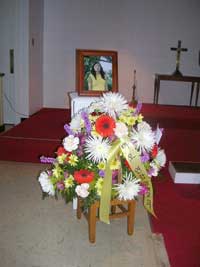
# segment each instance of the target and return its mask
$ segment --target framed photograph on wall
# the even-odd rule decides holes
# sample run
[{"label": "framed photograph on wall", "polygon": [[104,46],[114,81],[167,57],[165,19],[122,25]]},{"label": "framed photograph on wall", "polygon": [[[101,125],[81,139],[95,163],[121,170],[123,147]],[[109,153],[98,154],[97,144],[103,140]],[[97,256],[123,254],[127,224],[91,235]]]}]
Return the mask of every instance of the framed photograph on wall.
[{"label": "framed photograph on wall", "polygon": [[117,53],[116,51],[96,50],[86,50],[76,49],[76,89],[80,96],[98,96],[102,95],[102,93],[111,91],[112,92],[118,92],[118,64]]}]

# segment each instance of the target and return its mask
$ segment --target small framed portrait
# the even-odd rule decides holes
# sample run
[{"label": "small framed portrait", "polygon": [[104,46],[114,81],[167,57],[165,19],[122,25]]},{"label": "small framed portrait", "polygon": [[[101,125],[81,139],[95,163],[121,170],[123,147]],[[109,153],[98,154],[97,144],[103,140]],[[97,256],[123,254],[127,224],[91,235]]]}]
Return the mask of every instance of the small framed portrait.
[{"label": "small framed portrait", "polygon": [[76,89],[80,96],[98,96],[102,95],[102,93],[111,91],[112,92],[118,92],[118,64],[117,53],[116,51],[96,50],[86,50],[76,49]]}]

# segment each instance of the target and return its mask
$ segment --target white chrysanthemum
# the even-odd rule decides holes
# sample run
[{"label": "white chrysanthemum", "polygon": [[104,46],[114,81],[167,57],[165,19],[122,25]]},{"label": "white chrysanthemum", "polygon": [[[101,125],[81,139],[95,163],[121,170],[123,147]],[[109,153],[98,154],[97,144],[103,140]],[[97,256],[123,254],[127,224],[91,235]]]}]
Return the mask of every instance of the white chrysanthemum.
[{"label": "white chrysanthemum", "polygon": [[114,127],[114,132],[117,137],[120,138],[127,136],[128,136],[128,130],[127,126],[123,123],[121,122],[117,122],[116,125],[115,129]]},{"label": "white chrysanthemum", "polygon": [[158,163],[160,165],[158,166],[164,167],[166,163],[166,157],[165,153],[163,149],[159,150],[157,155],[155,159]]},{"label": "white chrysanthemum", "polygon": [[114,93],[111,92],[103,94],[103,96],[100,100],[101,104],[101,107],[102,111],[107,113],[111,116],[115,118],[117,113],[119,115],[122,111],[128,109],[128,104],[125,98],[120,94],[118,93]]},{"label": "white chrysanthemum", "polygon": [[79,142],[79,138],[77,137],[72,136],[74,135],[70,135],[66,137],[63,139],[63,145],[65,149],[66,150],[70,152],[77,149],[78,147]]},{"label": "white chrysanthemum", "polygon": [[111,146],[110,145],[110,141],[107,139],[103,139],[102,137],[94,136],[90,136],[90,137],[86,139],[86,141],[84,151],[88,154],[86,158],[93,161],[93,162],[98,163],[107,159],[108,153]]},{"label": "white chrysanthemum", "polygon": [[115,187],[115,188],[118,192],[118,198],[121,200],[131,200],[136,198],[134,197],[137,197],[139,192],[141,188],[140,183],[139,184],[140,180],[139,179],[135,179],[132,174],[132,173],[127,174],[127,172],[125,176],[123,179],[123,183],[121,184],[117,184]]},{"label": "white chrysanthemum", "polygon": [[47,173],[44,171],[42,172],[41,172],[39,177],[38,180],[42,188],[42,191],[49,194],[49,195],[53,196],[55,195],[55,191],[53,186],[49,178]]},{"label": "white chrysanthemum", "polygon": [[143,121],[137,125],[137,129],[133,129],[131,135],[131,139],[136,147],[139,151],[140,152],[146,152],[144,151],[150,152],[155,142],[154,135],[149,124]]},{"label": "white chrysanthemum", "polygon": [[82,114],[78,113],[76,114],[75,114],[71,121],[69,125],[70,125],[70,129],[75,132],[80,132],[81,130],[81,119],[82,121],[81,115]]}]

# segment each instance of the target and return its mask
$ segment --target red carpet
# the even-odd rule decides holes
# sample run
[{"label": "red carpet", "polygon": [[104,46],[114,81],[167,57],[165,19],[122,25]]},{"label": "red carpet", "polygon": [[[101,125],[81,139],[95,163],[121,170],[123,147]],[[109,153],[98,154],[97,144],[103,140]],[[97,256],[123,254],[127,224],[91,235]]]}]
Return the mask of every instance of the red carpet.
[{"label": "red carpet", "polygon": [[[159,232],[163,234],[170,262],[172,267],[200,267],[200,185],[182,185],[174,184],[167,170],[167,165],[162,173],[162,177],[153,179],[154,189],[154,207],[158,219],[150,218],[152,229],[155,232]],[[62,109],[51,109],[43,108],[39,112],[12,129],[4,133],[0,137],[0,148],[1,146],[0,160],[8,160],[28,162],[39,162],[39,155],[54,156],[54,152],[61,142],[65,133],[63,126],[70,120],[70,111]],[[191,161],[200,162],[200,108],[178,106],[163,105],[143,104],[142,113],[145,119],[155,128],[158,122],[160,127],[164,128],[164,134],[161,141],[161,146],[165,149],[168,160]]]},{"label": "red carpet", "polygon": [[13,128],[6,132],[0,135],[0,148],[1,146],[0,160],[7,160],[25,162],[40,162],[39,157],[43,155],[51,157],[54,157],[56,149],[60,144],[62,140],[65,135],[64,124],[70,122],[70,110],[62,109],[44,108],[29,118]]}]

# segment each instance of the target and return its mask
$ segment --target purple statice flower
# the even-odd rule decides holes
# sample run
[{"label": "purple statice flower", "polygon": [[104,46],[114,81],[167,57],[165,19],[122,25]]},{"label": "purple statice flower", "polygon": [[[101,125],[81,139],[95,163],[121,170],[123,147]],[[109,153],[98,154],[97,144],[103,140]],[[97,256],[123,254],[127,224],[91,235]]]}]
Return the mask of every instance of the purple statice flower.
[{"label": "purple statice flower", "polygon": [[141,162],[144,163],[148,161],[149,161],[150,158],[148,153],[144,152],[141,157]]},{"label": "purple statice flower", "polygon": [[141,187],[139,193],[141,195],[145,195],[148,191],[148,189],[146,185],[145,184],[141,184]]},{"label": "purple statice flower", "polygon": [[104,177],[105,173],[105,171],[103,170],[99,170],[99,175],[100,177]]},{"label": "purple statice flower", "polygon": [[142,107],[142,103],[137,103],[136,109],[134,115],[138,115],[140,112]]},{"label": "purple statice flower", "polygon": [[61,181],[62,182],[57,182],[57,184],[56,185],[59,190],[64,190],[65,186],[63,182]]},{"label": "purple statice flower", "polygon": [[42,156],[40,157],[40,161],[41,163],[45,163],[49,164],[50,163],[51,164],[55,162],[57,160],[54,158]]},{"label": "purple statice flower", "polygon": [[86,136],[82,134],[80,134],[79,137],[80,144],[81,146],[85,144]]},{"label": "purple statice flower", "polygon": [[81,114],[81,116],[84,121],[87,133],[90,133],[92,128],[90,120],[89,120],[87,112],[83,111]]},{"label": "purple statice flower", "polygon": [[65,124],[64,127],[64,129],[68,135],[74,135],[74,132],[73,132],[68,124]]}]

